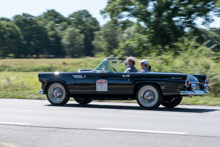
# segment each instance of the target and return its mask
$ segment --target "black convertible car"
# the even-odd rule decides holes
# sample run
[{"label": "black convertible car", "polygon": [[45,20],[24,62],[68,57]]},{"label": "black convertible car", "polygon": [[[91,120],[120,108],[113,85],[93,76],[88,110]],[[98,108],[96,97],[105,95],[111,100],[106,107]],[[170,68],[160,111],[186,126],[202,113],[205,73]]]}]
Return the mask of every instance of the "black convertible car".
[{"label": "black convertible car", "polygon": [[84,105],[89,103],[93,100],[137,100],[138,104],[143,108],[148,109],[153,109],[158,108],[160,104],[166,107],[174,107],[180,104],[183,96],[200,96],[209,93],[209,88],[208,84],[207,75],[193,75],[177,73],[149,72],[144,72],[124,73],[125,69],[125,58],[120,58],[111,57],[106,59],[98,65],[94,70],[90,69],[80,69],[76,72],[62,72],[40,73],[38,74],[39,80],[42,84],[40,94],[46,94],[48,99],[51,104],[56,105],[64,105],[68,102],[70,97],[74,97],[75,101],[79,103]]}]

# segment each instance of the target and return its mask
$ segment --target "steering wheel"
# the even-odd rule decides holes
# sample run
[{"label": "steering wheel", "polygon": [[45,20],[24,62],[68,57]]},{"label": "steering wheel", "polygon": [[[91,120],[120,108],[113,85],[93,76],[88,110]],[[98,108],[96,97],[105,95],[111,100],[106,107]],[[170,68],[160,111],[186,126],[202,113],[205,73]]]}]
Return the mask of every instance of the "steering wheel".
[{"label": "steering wheel", "polygon": [[111,68],[110,71],[112,71],[117,72],[115,68]]}]

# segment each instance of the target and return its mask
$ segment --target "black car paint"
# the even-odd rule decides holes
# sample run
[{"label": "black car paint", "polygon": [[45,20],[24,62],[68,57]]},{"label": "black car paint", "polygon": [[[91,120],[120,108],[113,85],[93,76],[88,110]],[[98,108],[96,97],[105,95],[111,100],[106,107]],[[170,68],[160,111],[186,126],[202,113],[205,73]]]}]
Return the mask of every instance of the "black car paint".
[{"label": "black car paint", "polygon": [[[187,74],[172,73],[150,72],[125,73],[119,72],[81,72],[71,72],[49,73],[40,73],[38,74],[40,82],[42,83],[42,90],[46,93],[48,85],[54,82],[58,82],[64,84],[72,97],[84,97],[100,99],[111,99],[128,98],[135,99],[135,92],[137,91],[138,87],[144,84],[154,84],[158,86],[161,90],[163,96],[179,96],[181,90],[188,90],[184,83],[189,75]],[[96,91],[96,81],[99,79],[104,79],[108,81],[108,91],[104,92]],[[204,77],[207,75],[198,75],[201,81],[198,82],[204,82]],[[81,78],[74,78],[73,75],[83,76]],[[197,75],[193,76],[197,77]]]}]

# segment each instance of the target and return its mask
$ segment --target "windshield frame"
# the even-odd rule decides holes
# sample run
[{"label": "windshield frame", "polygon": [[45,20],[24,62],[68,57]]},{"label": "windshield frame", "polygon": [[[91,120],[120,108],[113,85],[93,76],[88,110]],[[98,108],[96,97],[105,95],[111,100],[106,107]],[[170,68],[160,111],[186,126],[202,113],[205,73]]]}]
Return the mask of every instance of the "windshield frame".
[{"label": "windshield frame", "polygon": [[[109,70],[111,69],[108,69],[108,61],[111,60],[123,60],[123,63],[126,59],[125,58],[121,58],[111,57],[107,57],[109,58],[105,58],[94,70],[95,71],[101,71],[105,72],[103,71],[107,72],[105,71],[110,72]],[[104,63],[104,68],[103,69],[99,69],[101,65],[102,66],[103,65]]]}]

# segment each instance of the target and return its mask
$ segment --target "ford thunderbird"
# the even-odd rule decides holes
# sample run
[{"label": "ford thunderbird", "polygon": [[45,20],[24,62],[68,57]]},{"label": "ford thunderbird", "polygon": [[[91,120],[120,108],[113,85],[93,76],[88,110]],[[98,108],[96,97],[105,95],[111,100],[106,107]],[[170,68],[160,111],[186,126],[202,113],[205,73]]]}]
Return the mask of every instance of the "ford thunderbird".
[{"label": "ford thunderbird", "polygon": [[125,58],[120,58],[110,57],[105,59],[94,69],[80,69],[75,72],[61,72],[39,73],[38,76],[41,83],[41,91],[38,92],[41,94],[45,94],[49,102],[53,105],[65,105],[69,101],[70,97],[74,97],[75,101],[80,104],[85,105],[89,103],[94,100],[137,100],[137,102],[142,108],[147,109],[155,109],[162,105],[166,107],[174,107],[180,104],[183,97],[201,96],[205,94],[209,93],[209,84],[207,75],[192,75],[180,73],[149,72],[142,72],[124,73],[126,68],[125,63]]}]

